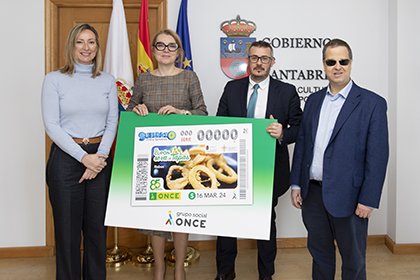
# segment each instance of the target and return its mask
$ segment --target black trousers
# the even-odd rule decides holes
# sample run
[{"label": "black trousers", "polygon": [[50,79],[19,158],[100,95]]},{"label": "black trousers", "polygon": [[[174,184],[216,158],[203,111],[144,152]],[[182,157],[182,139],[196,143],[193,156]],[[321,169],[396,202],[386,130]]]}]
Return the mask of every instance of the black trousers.
[{"label": "black trousers", "polygon": [[[106,229],[104,222],[112,164],[112,160],[108,158],[106,167],[92,180],[85,180],[79,184],[78,182],[86,168],[79,162],[60,149],[57,145],[52,144],[46,171],[46,176],[53,213],[56,248],[56,279],[62,280],[81,279],[81,255],[80,248],[82,231],[83,233],[83,279],[106,279]],[[81,145],[88,154],[96,154],[99,144]]]},{"label": "black trousers", "polygon": [[366,249],[368,226],[368,219],[364,219],[359,217],[355,214],[342,218],[337,218],[330,215],[325,208],[322,196],[322,188],[318,183],[310,182],[308,196],[303,200],[302,211],[303,221],[308,232],[308,248],[313,258],[312,278],[316,280],[331,280],[335,279],[336,260],[336,249],[334,241],[336,241],[342,260],[342,280],[366,280]]},{"label": "black trousers", "polygon": [[[273,199],[271,218],[270,238],[268,241],[264,240],[257,240],[258,254],[258,264],[259,278],[261,279],[267,276],[273,275],[275,271],[274,264],[277,252],[277,245],[276,238],[277,234],[276,229],[276,217],[275,208],[278,202],[278,198],[277,197]],[[237,254],[237,238],[219,236],[217,239],[216,261],[217,267],[218,274],[227,274],[235,270],[235,261]]]}]

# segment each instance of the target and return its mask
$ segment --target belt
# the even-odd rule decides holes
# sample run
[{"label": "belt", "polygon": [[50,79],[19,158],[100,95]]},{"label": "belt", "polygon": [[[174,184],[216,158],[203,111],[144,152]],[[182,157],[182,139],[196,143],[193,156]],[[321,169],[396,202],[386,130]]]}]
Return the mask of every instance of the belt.
[{"label": "belt", "polygon": [[322,186],[322,181],[314,180],[309,180],[315,184],[317,184],[321,186]]},{"label": "belt", "polygon": [[96,144],[101,142],[102,136],[98,136],[100,137],[90,138],[73,138],[74,141],[78,144],[82,144],[87,145],[92,144]]}]

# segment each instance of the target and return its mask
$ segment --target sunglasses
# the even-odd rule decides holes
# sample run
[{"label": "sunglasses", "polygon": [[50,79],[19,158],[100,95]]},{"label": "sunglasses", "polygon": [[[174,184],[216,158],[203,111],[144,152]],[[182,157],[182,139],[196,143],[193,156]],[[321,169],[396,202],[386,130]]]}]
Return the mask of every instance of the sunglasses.
[{"label": "sunglasses", "polygon": [[[325,60],[326,65],[329,66],[335,66],[337,62],[336,60],[328,59],[329,60]],[[342,59],[338,61],[340,65],[345,66],[349,64],[350,63],[350,59]]]}]

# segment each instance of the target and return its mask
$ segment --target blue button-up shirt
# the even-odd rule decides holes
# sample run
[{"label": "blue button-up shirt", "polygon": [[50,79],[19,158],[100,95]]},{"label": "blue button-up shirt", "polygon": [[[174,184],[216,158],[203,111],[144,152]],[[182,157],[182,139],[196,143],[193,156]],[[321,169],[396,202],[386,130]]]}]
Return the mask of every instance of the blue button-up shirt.
[{"label": "blue button-up shirt", "polygon": [[338,93],[335,96],[331,94],[330,87],[328,87],[321,109],[319,119],[318,127],[315,140],[314,150],[314,154],[312,164],[310,168],[310,178],[318,181],[322,181],[323,175],[323,165],[324,153],[327,146],[330,140],[337,118],[346,99],[347,98],[353,84],[352,80]]},{"label": "blue button-up shirt", "polygon": [[[330,87],[328,86],[324,100],[321,108],[316,136],[315,140],[313,160],[310,169],[310,179],[322,181],[323,175],[323,165],[324,153],[330,139],[337,119],[340,111],[351,89],[353,84],[351,79],[350,82],[338,93],[335,96],[331,94]],[[300,186],[292,185],[292,189],[299,189]]]}]

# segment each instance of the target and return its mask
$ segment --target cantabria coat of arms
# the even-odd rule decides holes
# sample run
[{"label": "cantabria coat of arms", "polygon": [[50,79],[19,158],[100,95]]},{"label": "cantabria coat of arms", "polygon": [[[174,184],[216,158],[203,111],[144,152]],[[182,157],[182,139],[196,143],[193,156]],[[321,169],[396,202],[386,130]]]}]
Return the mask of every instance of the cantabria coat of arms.
[{"label": "cantabria coat of arms", "polygon": [[220,55],[221,68],[225,75],[233,79],[239,79],[249,75],[247,64],[247,59],[250,46],[257,39],[248,37],[256,30],[256,23],[242,19],[239,14],[235,19],[224,21],[221,25],[221,29],[228,37],[221,38],[220,43],[221,50]]}]

